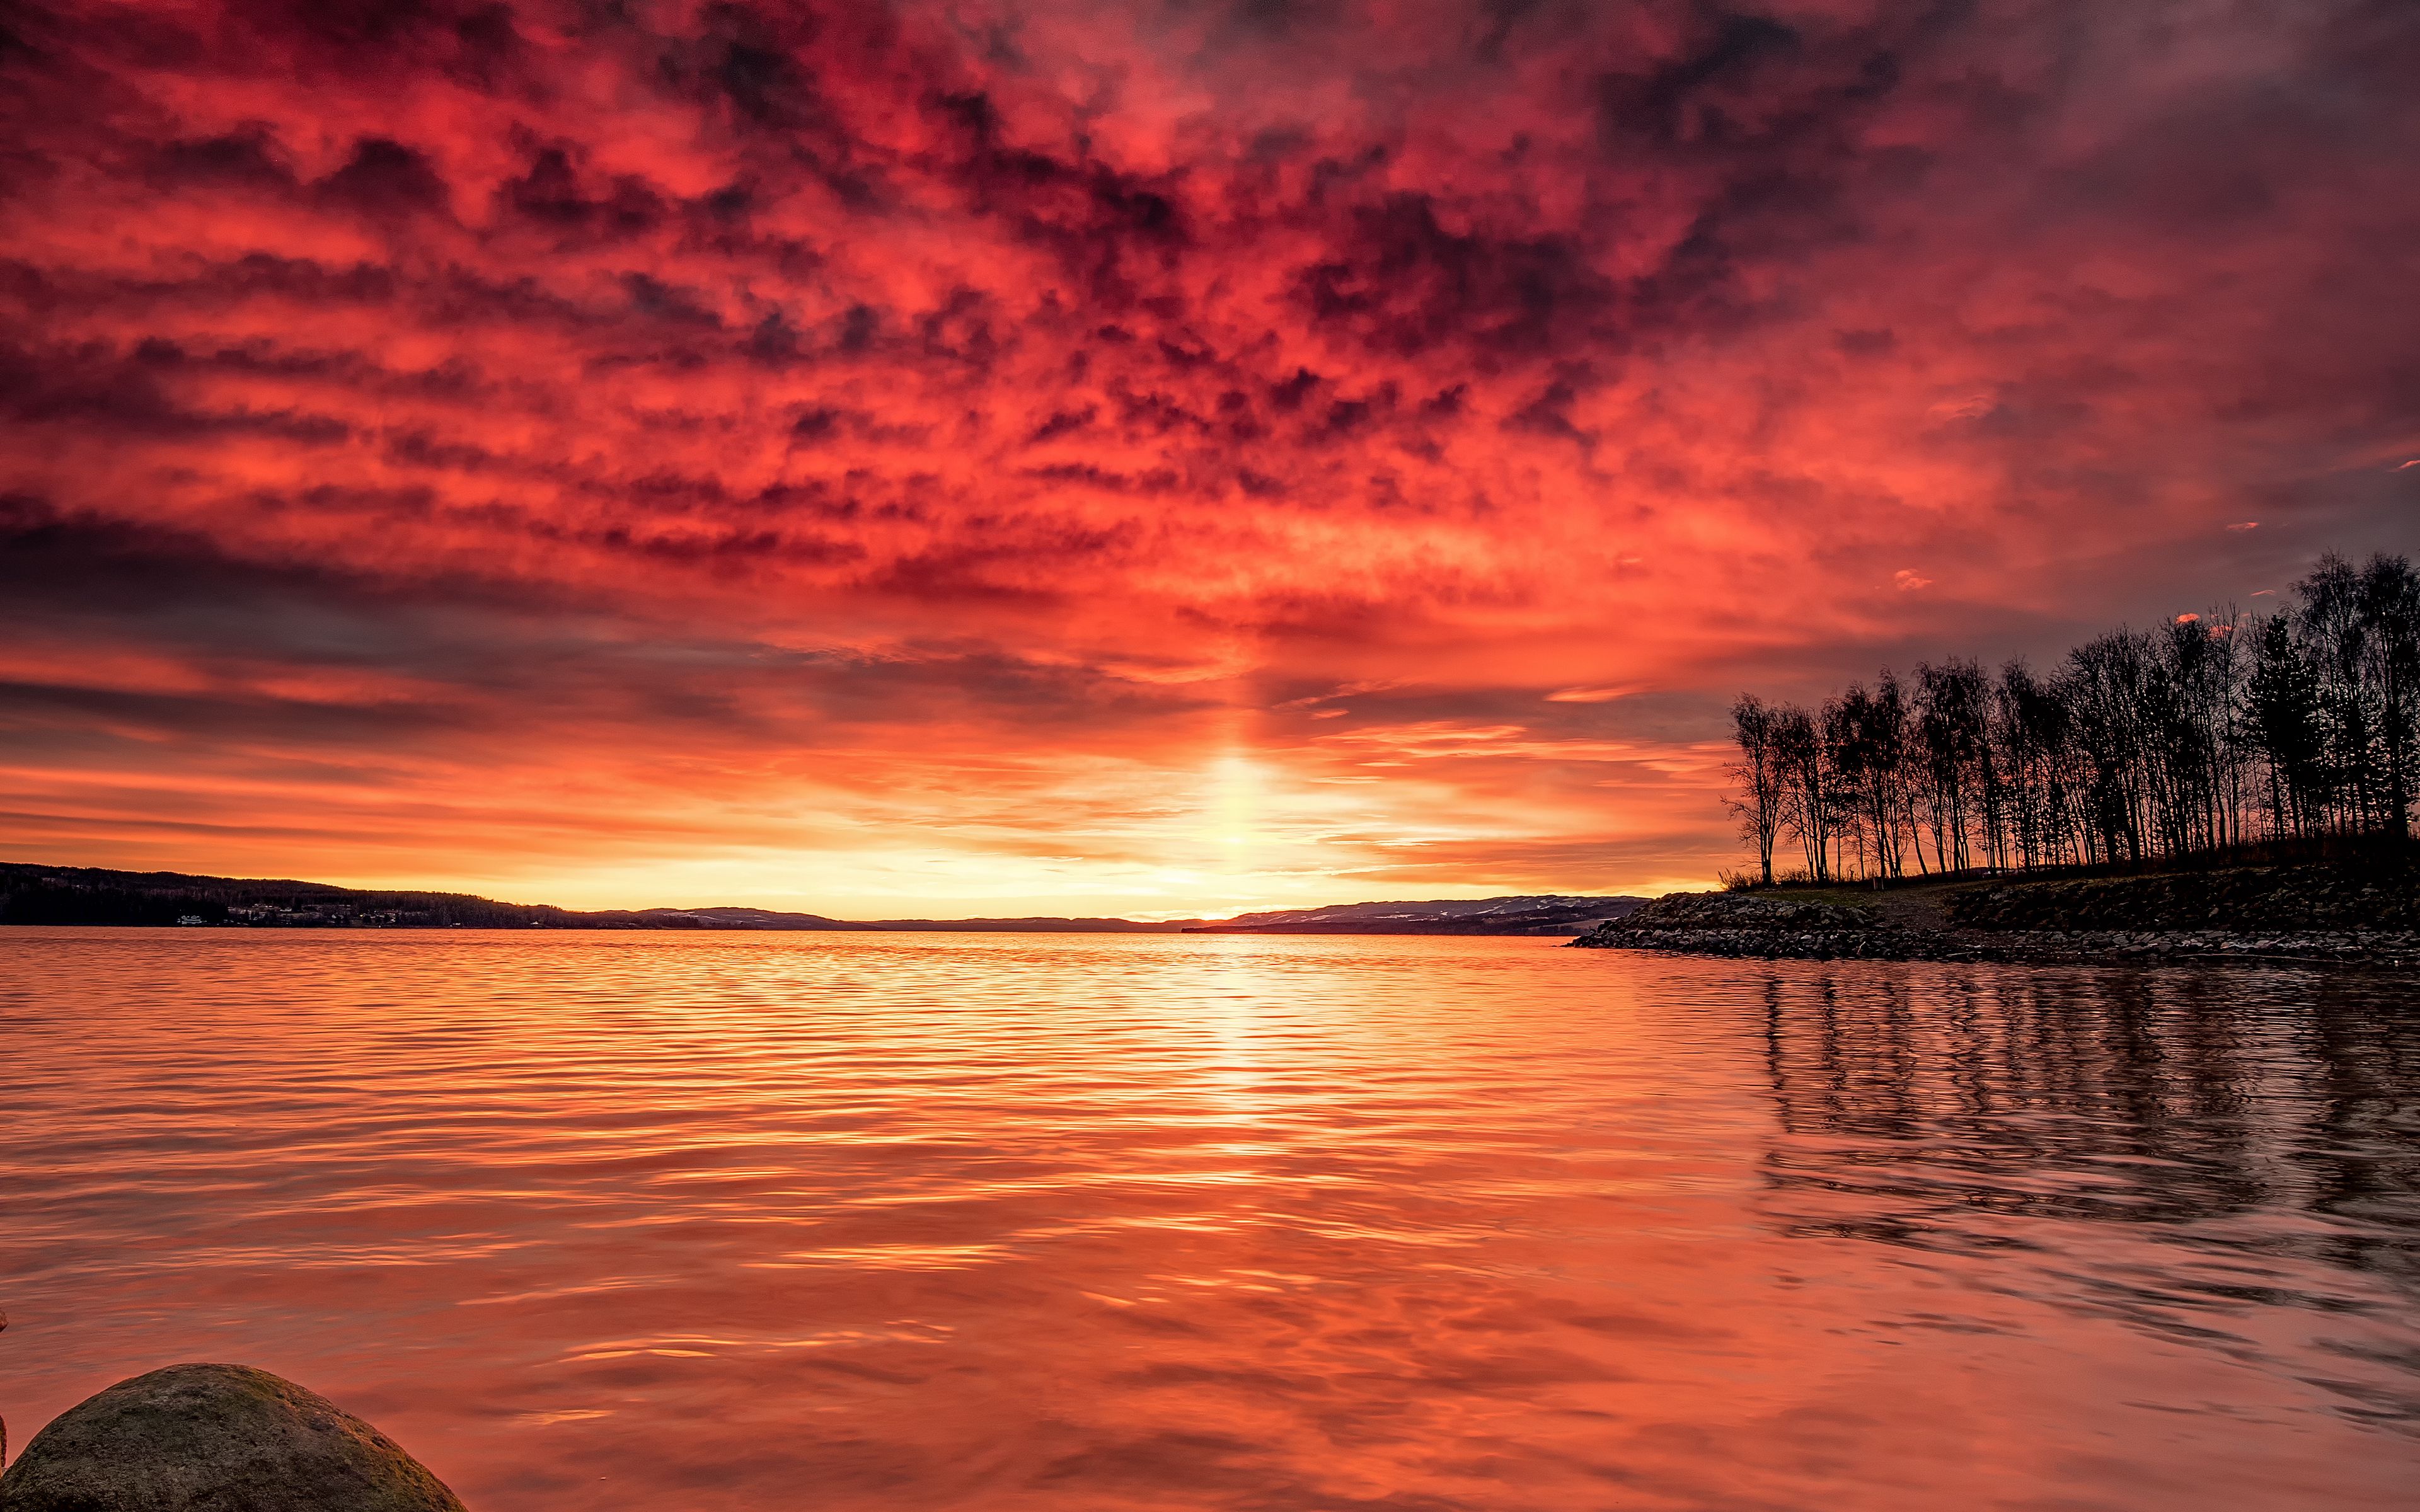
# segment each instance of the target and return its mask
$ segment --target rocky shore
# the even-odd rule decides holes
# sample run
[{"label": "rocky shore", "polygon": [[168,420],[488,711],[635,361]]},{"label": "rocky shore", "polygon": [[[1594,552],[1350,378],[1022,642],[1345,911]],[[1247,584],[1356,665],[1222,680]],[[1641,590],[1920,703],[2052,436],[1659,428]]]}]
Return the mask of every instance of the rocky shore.
[{"label": "rocky shore", "polygon": [[2420,901],[2409,872],[2363,873],[2331,866],[2300,866],[2125,877],[2013,882],[1965,880],[1904,887],[1861,896],[1845,888],[1671,894],[1622,918],[1608,920],[1571,942],[1576,948],[1649,949],[1740,958],[2005,962],[2057,964],[2226,960],[2420,967]]}]

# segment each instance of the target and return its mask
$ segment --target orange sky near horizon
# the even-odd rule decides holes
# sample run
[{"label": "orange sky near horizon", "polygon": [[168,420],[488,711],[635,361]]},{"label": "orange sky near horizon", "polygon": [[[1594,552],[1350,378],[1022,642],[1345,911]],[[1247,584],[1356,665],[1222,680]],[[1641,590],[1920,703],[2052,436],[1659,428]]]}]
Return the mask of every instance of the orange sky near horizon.
[{"label": "orange sky near horizon", "polygon": [[783,4],[36,4],[0,42],[0,858],[448,888],[579,906],[754,903],[835,914],[1204,914],[1373,898],[1668,889],[1738,863],[1720,796],[1727,702],[1744,687],[1789,697],[1939,654],[2051,656],[2082,633],[2281,591],[2321,551],[2412,550],[2420,489],[2419,241],[2420,22],[2394,4],[1689,3]]}]

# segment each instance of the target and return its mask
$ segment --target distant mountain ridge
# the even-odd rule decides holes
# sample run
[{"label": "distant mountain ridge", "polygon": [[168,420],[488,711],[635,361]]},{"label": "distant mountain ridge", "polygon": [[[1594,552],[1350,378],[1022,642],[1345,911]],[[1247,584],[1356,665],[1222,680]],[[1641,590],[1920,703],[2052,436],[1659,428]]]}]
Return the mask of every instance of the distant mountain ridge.
[{"label": "distant mountain ridge", "polygon": [[405,890],[355,889],[311,882],[0,863],[0,925],[178,925],[311,928],[531,928],[576,930],[831,931],[1135,933],[1579,933],[1600,919],[1624,917],[1646,900],[1546,895],[1410,903],[1386,902],[1251,913],[1222,920],[1040,917],[1001,918],[843,920],[814,914],[733,905],[587,911],[498,902],[470,895]]},{"label": "distant mountain ridge", "polygon": [[1187,933],[1368,933],[1577,934],[1604,920],[1624,918],[1649,901],[1629,896],[1518,895],[1480,900],[1388,901],[1243,914],[1230,919],[1187,925]]},{"label": "distant mountain ridge", "polygon": [[816,915],[741,906],[717,906],[697,908],[659,907],[637,911],[636,917],[662,921],[662,927],[730,930],[925,932],[1177,933],[1184,922],[1138,921],[1112,918],[1060,917],[986,918],[948,920],[916,919],[845,921]]}]

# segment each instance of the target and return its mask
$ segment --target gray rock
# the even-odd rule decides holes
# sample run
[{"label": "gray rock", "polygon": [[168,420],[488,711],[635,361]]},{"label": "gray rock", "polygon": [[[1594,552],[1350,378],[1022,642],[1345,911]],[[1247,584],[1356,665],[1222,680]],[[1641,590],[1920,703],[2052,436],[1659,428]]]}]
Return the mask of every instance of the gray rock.
[{"label": "gray rock", "polygon": [[318,1395],[264,1371],[236,1365],[190,1364],[164,1367],[116,1384],[63,1413],[35,1436],[0,1480],[0,1512],[464,1512],[462,1504],[445,1486],[381,1433]]}]

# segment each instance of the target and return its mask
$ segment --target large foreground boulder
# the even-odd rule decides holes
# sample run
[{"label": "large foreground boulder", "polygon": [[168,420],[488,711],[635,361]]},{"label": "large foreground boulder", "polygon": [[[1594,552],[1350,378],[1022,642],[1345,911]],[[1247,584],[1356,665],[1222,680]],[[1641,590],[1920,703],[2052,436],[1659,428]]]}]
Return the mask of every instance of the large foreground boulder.
[{"label": "large foreground boulder", "polygon": [[0,1512],[464,1512],[462,1504],[443,1484],[378,1430],[308,1390],[263,1371],[237,1365],[190,1364],[164,1367],[116,1384],[70,1410],[35,1435],[0,1480]]}]

